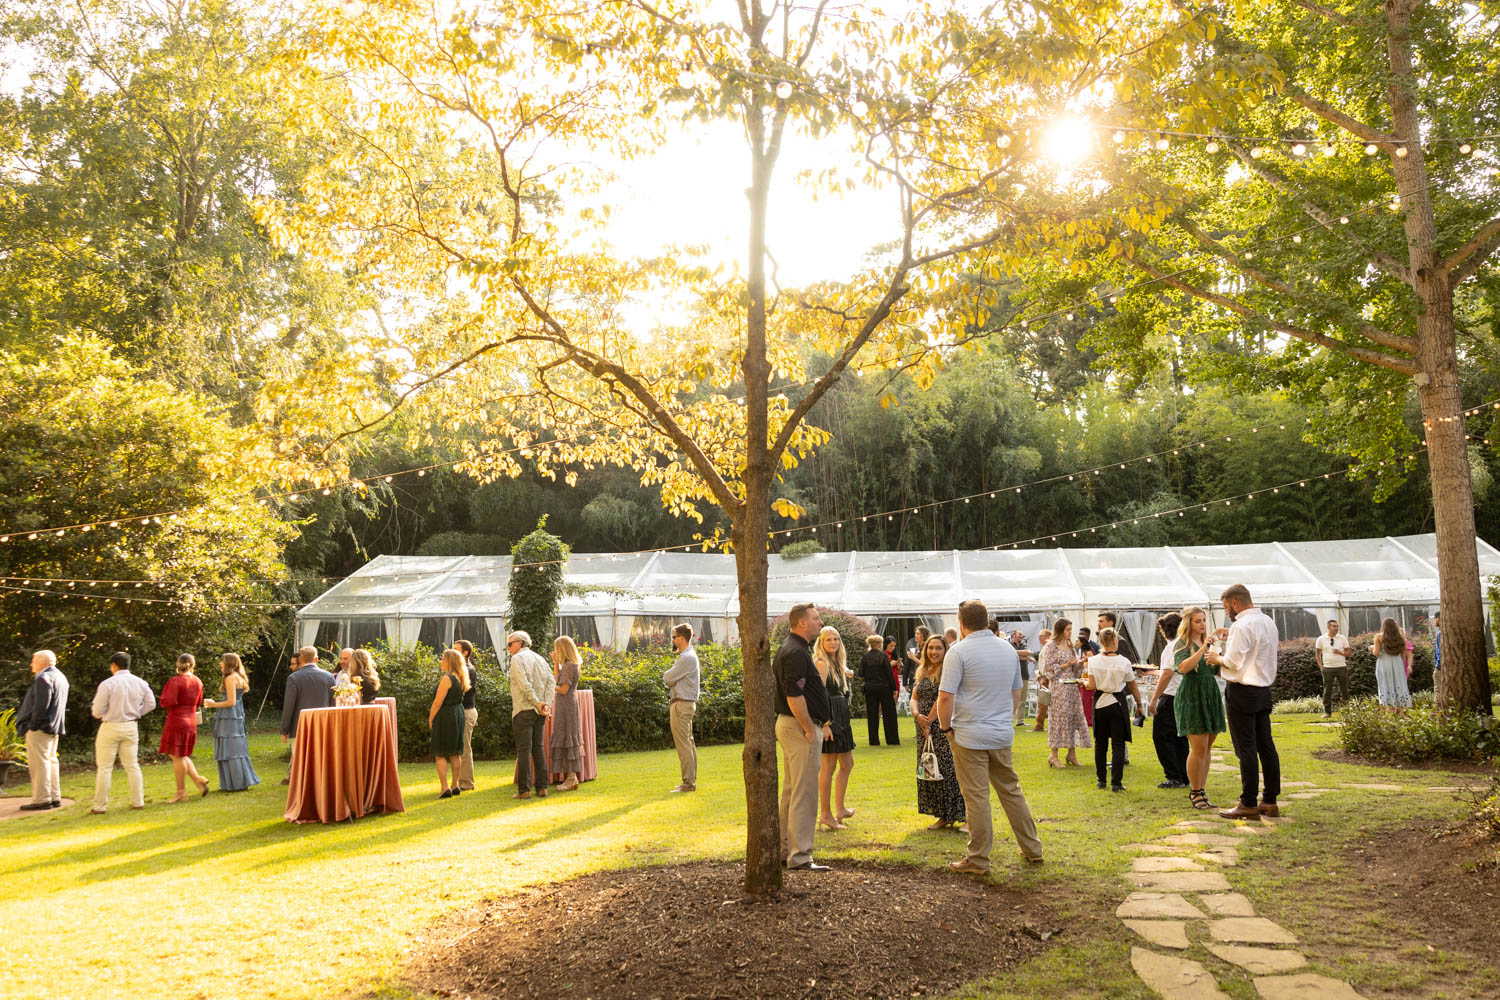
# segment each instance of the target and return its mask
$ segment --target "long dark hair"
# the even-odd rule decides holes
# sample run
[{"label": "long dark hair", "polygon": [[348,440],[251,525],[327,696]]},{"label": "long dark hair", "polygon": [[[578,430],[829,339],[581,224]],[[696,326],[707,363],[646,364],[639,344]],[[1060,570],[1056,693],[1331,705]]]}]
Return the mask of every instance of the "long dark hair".
[{"label": "long dark hair", "polygon": [[1379,641],[1380,647],[1385,654],[1399,655],[1405,652],[1406,645],[1404,637],[1397,623],[1393,618],[1387,617],[1382,622]]}]

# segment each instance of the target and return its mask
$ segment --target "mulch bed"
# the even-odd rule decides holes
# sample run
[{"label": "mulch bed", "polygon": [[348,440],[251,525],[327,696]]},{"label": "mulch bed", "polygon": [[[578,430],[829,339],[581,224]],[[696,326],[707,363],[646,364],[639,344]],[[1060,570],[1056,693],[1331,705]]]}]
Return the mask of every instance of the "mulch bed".
[{"label": "mulch bed", "polygon": [[783,890],[773,898],[750,901],[741,896],[742,864],[707,863],[596,874],[494,900],[444,918],[416,943],[409,984],[444,996],[624,1000],[659,998],[785,998],[791,1000],[912,997],[948,993],[961,984],[995,974],[1045,948],[1055,926],[1035,898],[991,881],[941,870],[840,862],[832,873],[789,873]]},{"label": "mulch bed", "polygon": [[1438,759],[1417,761],[1401,760],[1385,760],[1352,754],[1338,749],[1315,750],[1313,756],[1319,759],[1336,763],[1401,770],[1427,771],[1434,770],[1495,776],[1500,776],[1500,766],[1493,762],[1463,761]]}]

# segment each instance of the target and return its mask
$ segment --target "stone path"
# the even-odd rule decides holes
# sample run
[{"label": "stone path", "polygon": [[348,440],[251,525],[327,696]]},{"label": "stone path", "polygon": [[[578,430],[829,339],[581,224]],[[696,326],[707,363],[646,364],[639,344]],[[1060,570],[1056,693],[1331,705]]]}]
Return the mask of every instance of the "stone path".
[{"label": "stone path", "polygon": [[[1152,843],[1125,844],[1121,849],[1133,855],[1124,877],[1135,889],[1116,910],[1116,917],[1143,942],[1131,949],[1131,965],[1144,982],[1165,1000],[1228,1000],[1211,970],[1193,958],[1196,949],[1250,975],[1261,1000],[1364,1000],[1346,981],[1298,970],[1308,965],[1293,934],[1265,916],[1257,915],[1249,898],[1232,890],[1226,873],[1237,867],[1241,844],[1274,834],[1278,826],[1293,819],[1263,817],[1258,821],[1225,821],[1213,813],[1174,824],[1177,830]],[[1285,798],[1309,799],[1339,791],[1307,782],[1284,782],[1287,787],[1299,789]],[[1373,783],[1346,783],[1343,787],[1380,792],[1400,792],[1402,786]]]},{"label": "stone path", "polygon": [[[29,803],[30,799],[29,795],[16,794],[0,797],[0,821],[55,815],[58,810],[28,811],[21,811],[20,806]],[[74,800],[64,797],[62,809],[66,809],[74,805]]]}]

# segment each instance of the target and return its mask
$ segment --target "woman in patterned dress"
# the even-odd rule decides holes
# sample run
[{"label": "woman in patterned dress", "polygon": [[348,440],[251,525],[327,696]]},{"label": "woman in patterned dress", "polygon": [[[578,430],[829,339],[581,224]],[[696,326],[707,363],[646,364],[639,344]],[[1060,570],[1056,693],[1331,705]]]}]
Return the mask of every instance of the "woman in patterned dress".
[{"label": "woman in patterned dress", "polygon": [[556,672],[550,746],[550,770],[553,775],[561,775],[560,790],[569,791],[578,789],[582,777],[583,745],[580,710],[577,697],[577,691],[581,678],[581,658],[575,642],[568,636],[560,636],[555,640],[552,657]]},{"label": "woman in patterned dress", "polygon": [[1072,639],[1072,622],[1060,617],[1054,624],[1051,639],[1041,651],[1039,674],[1047,679],[1050,692],[1048,743],[1050,752],[1048,763],[1050,767],[1062,767],[1057,755],[1060,749],[1067,748],[1066,765],[1079,766],[1076,748],[1090,748],[1092,744],[1085,716],[1083,700],[1077,683],[1064,683],[1069,680],[1076,682],[1086,662],[1078,657]]},{"label": "woman in patterned dress", "polygon": [[935,635],[929,638],[919,652],[919,664],[912,701],[913,714],[918,730],[918,761],[925,750],[927,738],[930,734],[942,777],[942,781],[918,780],[917,801],[919,813],[936,817],[935,822],[926,828],[933,831],[964,823],[966,816],[965,803],[958,785],[950,744],[936,723],[935,704],[938,698],[944,657],[949,645],[943,636]]}]

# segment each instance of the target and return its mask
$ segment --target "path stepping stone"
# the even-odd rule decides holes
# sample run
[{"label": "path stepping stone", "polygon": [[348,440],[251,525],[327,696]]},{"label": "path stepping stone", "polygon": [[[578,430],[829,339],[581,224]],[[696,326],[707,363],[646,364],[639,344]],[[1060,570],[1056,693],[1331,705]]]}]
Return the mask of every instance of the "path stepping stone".
[{"label": "path stepping stone", "polygon": [[1174,829],[1197,830],[1212,829],[1219,825],[1215,820],[1187,820],[1178,822],[1172,825]]},{"label": "path stepping stone", "polygon": [[1140,873],[1187,872],[1200,872],[1205,871],[1202,865],[1186,858],[1158,856],[1154,857],[1139,857],[1132,860],[1132,871]]},{"label": "path stepping stone", "polygon": [[1253,975],[1262,976],[1286,972],[1306,965],[1305,956],[1298,951],[1212,943],[1206,943],[1205,947],[1213,954],[1225,962],[1243,967]]},{"label": "path stepping stone", "polygon": [[1210,771],[1216,773],[1239,773],[1240,768],[1224,764],[1214,763],[1210,765]]},{"label": "path stepping stone", "polygon": [[1233,867],[1238,865],[1238,852],[1229,848],[1219,848],[1193,855],[1194,859],[1209,862],[1224,867]]},{"label": "path stepping stone", "polygon": [[1180,855],[1190,850],[1189,847],[1159,844],[1135,843],[1120,845],[1119,850],[1136,853],[1144,853],[1166,855]]},{"label": "path stepping stone", "polygon": [[1311,790],[1307,791],[1295,792],[1284,797],[1297,800],[1308,800],[1317,798],[1325,794],[1327,790]]},{"label": "path stepping stone", "polygon": [[1250,917],[1256,914],[1249,900],[1241,893],[1231,893],[1217,894],[1200,894],[1200,900],[1212,915],[1223,917]]},{"label": "path stepping stone", "polygon": [[1215,941],[1255,944],[1297,944],[1296,938],[1292,934],[1270,920],[1262,917],[1233,917],[1211,921],[1209,925],[1211,935]]},{"label": "path stepping stone", "polygon": [[[1191,946],[1186,933],[1186,923],[1180,920],[1137,920],[1129,919],[1122,921],[1126,926],[1140,935],[1152,944],[1163,947],[1177,949],[1186,949]],[[1283,969],[1274,969],[1266,971],[1286,971]]]},{"label": "path stepping stone", "polygon": [[1231,888],[1224,875],[1216,871],[1198,871],[1200,872],[1130,873],[1125,877],[1140,889],[1173,892],[1204,892],[1227,891]]},{"label": "path stepping stone", "polygon": [[1282,787],[1299,788],[1311,788],[1318,787],[1315,782],[1307,781],[1281,781]]},{"label": "path stepping stone", "polygon": [[[1266,829],[1258,825],[1247,825],[1236,822],[1229,830],[1233,833],[1242,836],[1251,836],[1260,835],[1266,833]],[[1247,823],[1255,823],[1255,821],[1247,821]]]},{"label": "path stepping stone", "polygon": [[1325,976],[1310,974],[1256,977],[1253,981],[1263,1000],[1365,1000],[1362,996],[1345,982]]},{"label": "path stepping stone", "polygon": [[1207,915],[1190,903],[1179,893],[1132,892],[1116,910],[1116,918],[1189,918],[1204,919]]},{"label": "path stepping stone", "polygon": [[1220,991],[1212,975],[1200,963],[1172,956],[1163,955],[1140,947],[1133,947],[1131,951],[1131,963],[1140,978],[1154,991],[1167,1000],[1224,1000],[1228,996]]},{"label": "path stepping stone", "polygon": [[1403,790],[1403,786],[1395,784],[1383,783],[1343,783],[1342,787],[1374,791],[1399,792]]},{"label": "path stepping stone", "polygon": [[1164,837],[1161,842],[1166,845],[1177,846],[1192,846],[1226,848],[1238,848],[1242,842],[1237,838],[1226,836],[1221,834],[1203,833],[1185,833]]}]

